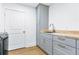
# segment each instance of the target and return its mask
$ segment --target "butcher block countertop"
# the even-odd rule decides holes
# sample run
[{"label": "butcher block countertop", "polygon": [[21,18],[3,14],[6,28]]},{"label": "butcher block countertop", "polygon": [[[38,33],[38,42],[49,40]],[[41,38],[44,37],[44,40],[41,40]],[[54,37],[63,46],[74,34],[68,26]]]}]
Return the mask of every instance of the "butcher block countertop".
[{"label": "butcher block countertop", "polygon": [[55,30],[55,32],[51,31],[47,29],[43,29],[41,32],[43,33],[47,33],[53,35],[65,36],[74,38],[78,38],[79,40],[79,31],[74,31],[62,30]]}]

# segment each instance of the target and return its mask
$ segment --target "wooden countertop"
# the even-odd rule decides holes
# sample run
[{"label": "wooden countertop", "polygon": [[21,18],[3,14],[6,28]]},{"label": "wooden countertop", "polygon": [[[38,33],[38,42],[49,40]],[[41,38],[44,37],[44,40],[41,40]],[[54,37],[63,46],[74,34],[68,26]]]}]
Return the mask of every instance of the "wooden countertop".
[{"label": "wooden countertop", "polygon": [[47,33],[54,35],[57,35],[70,37],[77,38],[79,39],[79,31],[73,31],[61,30],[54,30],[57,32],[52,33],[54,32],[47,29],[45,29],[40,32]]},{"label": "wooden countertop", "polygon": [[75,38],[79,39],[79,34],[75,34],[69,33],[50,33],[53,35],[65,36]]}]

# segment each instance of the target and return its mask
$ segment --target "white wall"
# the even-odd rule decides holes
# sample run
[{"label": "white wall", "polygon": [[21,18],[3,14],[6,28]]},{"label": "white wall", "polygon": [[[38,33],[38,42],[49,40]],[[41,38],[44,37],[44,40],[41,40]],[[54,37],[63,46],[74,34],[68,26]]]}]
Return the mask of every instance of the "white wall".
[{"label": "white wall", "polygon": [[3,10],[1,2],[0,5],[0,32],[4,32],[4,22],[3,15],[4,17],[3,13]]},{"label": "white wall", "polygon": [[71,30],[79,30],[79,4],[77,3],[55,3],[51,5],[49,9],[49,24],[53,23],[56,29],[60,29]]},{"label": "white wall", "polygon": [[30,7],[26,6],[23,6],[19,4],[3,4],[4,10],[6,8],[20,11],[24,12],[25,13],[24,17],[25,15],[25,23],[26,37],[26,42],[25,40],[26,44],[26,47],[30,47],[36,45],[36,12],[35,8]]}]

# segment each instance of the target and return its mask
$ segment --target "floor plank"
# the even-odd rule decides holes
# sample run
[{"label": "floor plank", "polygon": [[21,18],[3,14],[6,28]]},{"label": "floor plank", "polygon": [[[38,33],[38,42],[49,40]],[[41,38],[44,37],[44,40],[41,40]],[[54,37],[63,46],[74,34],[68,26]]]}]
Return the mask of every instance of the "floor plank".
[{"label": "floor plank", "polygon": [[13,50],[8,52],[9,55],[46,55],[41,49],[35,46],[36,47],[24,48]]}]

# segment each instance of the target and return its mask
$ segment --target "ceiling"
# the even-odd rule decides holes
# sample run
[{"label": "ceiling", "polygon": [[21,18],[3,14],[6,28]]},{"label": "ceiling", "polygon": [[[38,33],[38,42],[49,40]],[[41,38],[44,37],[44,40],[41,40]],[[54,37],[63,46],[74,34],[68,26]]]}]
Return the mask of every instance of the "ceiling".
[{"label": "ceiling", "polygon": [[[36,7],[39,3],[20,3],[23,5],[32,7]],[[51,4],[49,3],[41,3],[48,6]]]}]

